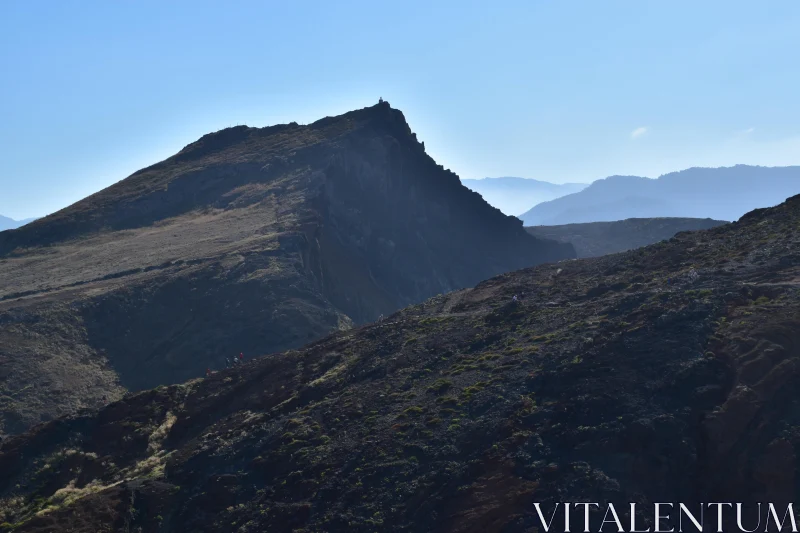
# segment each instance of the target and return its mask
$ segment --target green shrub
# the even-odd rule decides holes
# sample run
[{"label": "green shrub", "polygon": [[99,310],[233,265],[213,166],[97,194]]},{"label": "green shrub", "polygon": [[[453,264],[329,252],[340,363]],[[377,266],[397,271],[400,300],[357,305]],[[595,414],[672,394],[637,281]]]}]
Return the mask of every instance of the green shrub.
[{"label": "green shrub", "polygon": [[451,381],[443,379],[437,379],[428,389],[429,391],[434,392],[438,394],[442,394],[454,386]]}]

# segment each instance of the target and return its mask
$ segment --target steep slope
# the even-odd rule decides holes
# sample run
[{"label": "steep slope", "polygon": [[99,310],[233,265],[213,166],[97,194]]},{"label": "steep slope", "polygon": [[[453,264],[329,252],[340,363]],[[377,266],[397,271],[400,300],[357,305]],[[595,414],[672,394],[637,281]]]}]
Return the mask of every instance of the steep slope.
[{"label": "steep slope", "polygon": [[518,220],[491,207],[428,156],[399,111],[384,103],[303,126],[292,124],[263,128],[236,127],[207,135],[172,158],[148,168],[57,213],[0,236],[0,432],[18,432],[33,423],[121,397],[123,392],[183,381],[225,366],[225,357],[285,350],[443,292],[469,286],[504,271],[574,256],[572,246],[531,238]]},{"label": "steep slope", "polygon": [[765,167],[739,165],[726,168],[693,168],[664,175],[655,180],[633,176],[614,176],[596,181],[580,192],[536,205],[520,216],[526,226],[549,225],[622,220],[630,218],[672,217],[711,218],[721,220],[736,220],[751,209],[776,205],[787,197],[800,193],[800,167]]},{"label": "steep slope", "polygon": [[[208,378],[136,394],[92,414],[49,422],[0,445],[0,514],[12,531],[300,531],[395,531],[516,532],[542,530],[532,503],[541,502],[548,513],[556,502],[601,502],[600,510],[591,508],[592,531],[597,531],[606,502],[614,502],[627,525],[629,502],[638,502],[640,531],[653,526],[652,502],[682,502],[697,513],[697,502],[792,502],[798,498],[797,460],[800,442],[800,202],[800,195],[775,208],[752,212],[737,222],[704,231],[681,233],[668,241],[616,255],[540,266],[507,274],[401,311],[380,322],[330,336],[302,349],[249,361],[244,367],[220,372]],[[715,531],[712,512],[706,513],[705,530]]]},{"label": "steep slope", "polygon": [[515,177],[498,177],[496,178],[470,179],[462,179],[462,184],[481,195],[489,204],[509,215],[518,215],[528,210],[534,205],[582,190],[590,184],[574,183],[556,184],[539,180]]},{"label": "steep slope", "polygon": [[559,225],[555,226],[533,226],[525,228],[529,233],[538,237],[572,244],[575,248],[579,258],[595,257],[629,250],[668,239],[680,232],[710,229],[728,222],[709,219],[679,218],[652,218],[642,219],[630,218],[622,221]]}]

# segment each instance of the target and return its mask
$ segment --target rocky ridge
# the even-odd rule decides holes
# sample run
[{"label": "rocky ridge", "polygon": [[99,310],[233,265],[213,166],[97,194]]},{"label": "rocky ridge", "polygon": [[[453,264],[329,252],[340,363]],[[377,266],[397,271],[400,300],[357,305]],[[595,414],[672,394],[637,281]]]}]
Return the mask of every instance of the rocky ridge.
[{"label": "rocky ridge", "polygon": [[401,113],[385,102],[307,125],[289,124],[262,128],[234,127],[205,136],[179,153],[65,209],[16,230],[0,233],[0,434],[20,432],[36,423],[120,399],[124,393],[187,380],[225,367],[226,359],[244,352],[247,357],[299,347],[333,331],[344,330],[435,295],[466,287],[505,271],[575,256],[571,246],[529,237],[518,220],[491,207],[427,154]]}]

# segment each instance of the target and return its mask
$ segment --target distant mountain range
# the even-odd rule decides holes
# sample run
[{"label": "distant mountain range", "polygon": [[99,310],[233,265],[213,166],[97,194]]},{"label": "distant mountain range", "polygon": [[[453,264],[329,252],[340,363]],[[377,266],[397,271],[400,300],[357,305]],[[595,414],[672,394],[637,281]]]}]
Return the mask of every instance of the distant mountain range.
[{"label": "distant mountain range", "polygon": [[679,232],[700,230],[713,228],[728,223],[720,220],[691,218],[633,218],[619,221],[584,223],[548,226],[534,226],[525,228],[529,233],[537,237],[573,244],[579,258],[595,257],[630,250],[672,238]]},{"label": "distant mountain range", "polygon": [[22,220],[16,220],[0,215],[0,231],[11,229],[15,229],[35,220],[35,218],[31,218]]},{"label": "distant mountain range", "polygon": [[536,204],[554,199],[583,190],[590,184],[583,183],[574,183],[556,184],[540,180],[515,177],[498,177],[494,178],[472,179],[462,179],[462,184],[481,195],[491,205],[499,209],[504,213],[510,215],[518,215],[526,211]]},{"label": "distant mountain range", "polygon": [[526,226],[564,224],[621,220],[629,218],[673,217],[711,218],[730,221],[736,220],[750,210],[777,205],[786,198],[800,192],[800,167],[766,167],[738,165],[733,167],[713,168],[693,168],[663,175],[657,179],[634,176],[613,176],[596,181],[581,191],[538,204],[520,216]]}]

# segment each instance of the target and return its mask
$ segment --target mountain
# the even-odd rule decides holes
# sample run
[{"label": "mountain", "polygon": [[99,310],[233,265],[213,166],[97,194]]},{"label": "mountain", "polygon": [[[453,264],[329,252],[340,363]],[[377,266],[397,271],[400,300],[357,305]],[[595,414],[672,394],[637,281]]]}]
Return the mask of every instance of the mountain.
[{"label": "mountain", "polygon": [[735,220],[754,208],[777,205],[785,198],[800,193],[800,167],[765,167],[738,165],[733,167],[715,168],[694,168],[664,175],[655,180],[633,176],[614,176],[596,181],[582,191],[537,205],[520,216],[526,226],[551,225],[620,220],[632,218],[672,217],[711,218],[721,220]]},{"label": "mountain", "polygon": [[[626,525],[631,502],[637,503],[638,530],[653,529],[653,502],[680,502],[697,515],[700,502],[774,502],[780,513],[799,496],[795,469],[800,445],[800,195],[776,207],[752,212],[736,222],[703,231],[680,233],[668,241],[619,254],[523,269],[413,306],[377,322],[335,334],[302,348],[249,361],[245,365],[181,384],[137,393],[96,411],[48,422],[0,444],[0,517],[7,531],[392,531],[505,532],[542,531],[533,503],[538,502],[548,517],[556,502],[603,502],[591,511],[592,531],[598,531],[607,502],[614,503]],[[725,510],[726,531],[734,531],[732,511]],[[714,511],[704,518],[705,531],[713,531]],[[582,524],[581,510],[573,523]]]},{"label": "mountain", "polygon": [[538,180],[515,177],[498,177],[496,178],[470,179],[462,179],[462,184],[472,190],[481,194],[486,201],[506,214],[517,215],[526,211],[533,205],[583,190],[589,184],[577,183],[556,184]]},{"label": "mountain", "polygon": [[32,218],[21,220],[16,220],[0,215],[0,231],[2,231],[10,229],[14,229],[29,223],[36,219]]},{"label": "mountain", "polygon": [[580,258],[600,256],[624,251],[644,246],[668,239],[680,232],[707,229],[722,225],[728,222],[709,219],[679,218],[654,218],[642,219],[630,218],[622,221],[559,225],[555,226],[533,226],[525,228],[529,233],[538,237],[572,244]]},{"label": "mountain", "polygon": [[459,289],[506,271],[576,256],[572,246],[534,238],[525,232],[520,221],[491,207],[427,155],[401,113],[385,103],[305,125],[289,124],[263,128],[235,127],[205,136],[181,152],[63,210],[21,228],[0,234],[0,433],[16,433],[37,422],[118,399],[126,392],[184,381],[224,367],[227,357],[275,352],[298,347],[333,331],[347,329],[437,294]]}]

